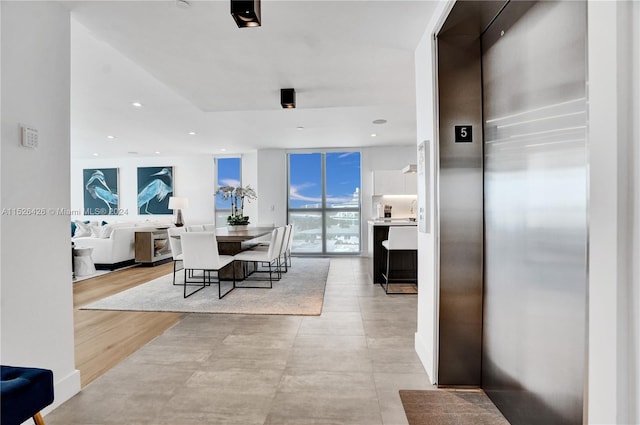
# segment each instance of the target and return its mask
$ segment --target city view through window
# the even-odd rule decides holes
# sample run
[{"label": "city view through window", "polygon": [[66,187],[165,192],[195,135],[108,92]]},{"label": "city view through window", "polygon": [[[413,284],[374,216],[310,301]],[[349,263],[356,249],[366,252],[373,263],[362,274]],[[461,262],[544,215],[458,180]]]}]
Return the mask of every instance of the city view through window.
[{"label": "city view through window", "polygon": [[293,223],[295,228],[292,251],[296,253],[360,253],[360,211],[361,157],[359,152],[328,152],[326,153],[305,153],[289,155],[289,178],[288,207],[289,223]]},{"label": "city view through window", "polygon": [[[241,158],[216,158],[217,168],[217,187],[224,186],[229,186],[236,187],[241,185]],[[217,195],[215,201],[215,222],[218,227],[227,225],[227,218],[231,213],[231,199],[224,200],[221,195]]]}]

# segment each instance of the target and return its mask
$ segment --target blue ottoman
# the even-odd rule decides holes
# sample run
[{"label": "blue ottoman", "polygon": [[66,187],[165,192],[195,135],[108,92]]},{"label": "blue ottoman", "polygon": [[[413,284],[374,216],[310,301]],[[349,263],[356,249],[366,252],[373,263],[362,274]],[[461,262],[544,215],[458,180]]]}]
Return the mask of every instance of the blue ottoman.
[{"label": "blue ottoman", "polygon": [[0,370],[0,424],[5,425],[19,425],[28,419],[32,417],[37,425],[45,424],[39,412],[45,407],[52,403],[54,399],[53,380],[53,374],[51,370],[35,368],[15,367],[1,365]]}]

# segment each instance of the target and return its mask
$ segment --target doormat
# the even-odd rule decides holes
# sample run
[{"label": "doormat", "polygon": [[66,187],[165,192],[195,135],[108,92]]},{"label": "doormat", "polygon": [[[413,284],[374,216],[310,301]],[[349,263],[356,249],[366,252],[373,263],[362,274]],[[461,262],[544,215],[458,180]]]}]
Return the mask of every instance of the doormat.
[{"label": "doormat", "polygon": [[399,392],[409,425],[509,425],[509,423],[482,390],[400,390]]}]

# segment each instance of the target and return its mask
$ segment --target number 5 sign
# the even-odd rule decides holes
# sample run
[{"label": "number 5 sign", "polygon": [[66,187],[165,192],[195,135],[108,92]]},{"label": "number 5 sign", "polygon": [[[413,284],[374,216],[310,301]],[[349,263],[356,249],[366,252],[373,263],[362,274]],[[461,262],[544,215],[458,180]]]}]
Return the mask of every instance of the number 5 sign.
[{"label": "number 5 sign", "polygon": [[455,126],[455,143],[472,143],[472,125],[465,125],[463,126]]}]

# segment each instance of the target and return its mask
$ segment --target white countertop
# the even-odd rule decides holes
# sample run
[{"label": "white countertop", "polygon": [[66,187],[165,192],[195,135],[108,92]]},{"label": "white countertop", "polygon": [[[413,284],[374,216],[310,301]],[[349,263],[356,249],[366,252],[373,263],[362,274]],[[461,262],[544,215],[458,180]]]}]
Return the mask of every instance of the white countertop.
[{"label": "white countertop", "polygon": [[368,220],[368,224],[375,226],[417,226],[417,221],[407,218],[388,218],[386,219],[381,218],[377,219],[372,219]]}]

